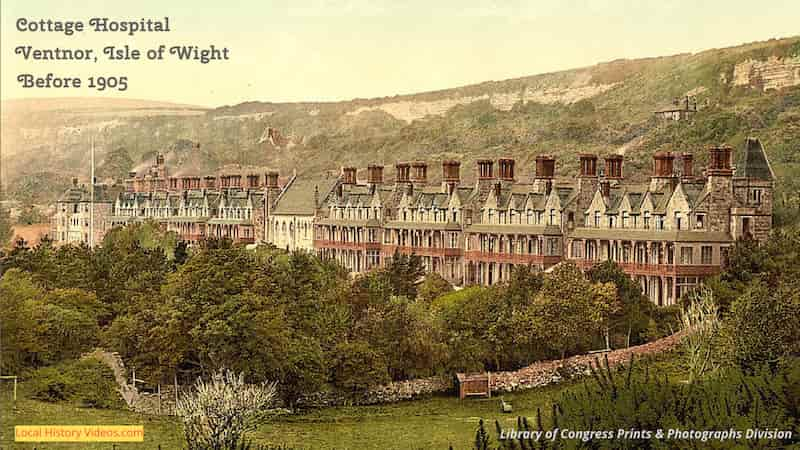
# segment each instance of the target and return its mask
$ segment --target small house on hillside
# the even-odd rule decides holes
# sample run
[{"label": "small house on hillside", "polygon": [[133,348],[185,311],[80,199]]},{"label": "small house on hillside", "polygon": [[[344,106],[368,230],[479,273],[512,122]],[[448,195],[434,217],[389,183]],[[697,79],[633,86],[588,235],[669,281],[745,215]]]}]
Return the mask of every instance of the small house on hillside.
[{"label": "small house on hillside", "polygon": [[695,97],[686,96],[683,100],[676,98],[671,105],[660,109],[654,112],[656,117],[668,120],[678,121],[691,119],[693,115],[697,112],[697,102]]}]

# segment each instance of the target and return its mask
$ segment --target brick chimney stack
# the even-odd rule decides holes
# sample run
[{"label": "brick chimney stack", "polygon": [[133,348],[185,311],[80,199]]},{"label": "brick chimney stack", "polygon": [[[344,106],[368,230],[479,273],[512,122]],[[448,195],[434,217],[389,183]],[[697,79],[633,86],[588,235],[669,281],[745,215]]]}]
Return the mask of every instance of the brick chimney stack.
[{"label": "brick chimney stack", "polygon": [[608,198],[610,195],[611,182],[607,179],[603,179],[600,183],[600,187],[601,193],[604,198]]},{"label": "brick chimney stack", "polygon": [[215,189],[216,185],[216,178],[213,176],[209,175],[204,177],[204,188],[207,189]]},{"label": "brick chimney stack", "polygon": [[493,161],[491,160],[482,159],[477,161],[477,188],[480,193],[482,199],[485,199],[488,194],[493,187],[495,178],[493,170]]},{"label": "brick chimney stack", "polygon": [[513,182],[515,177],[515,160],[511,158],[499,158],[498,161],[499,176],[500,180],[507,182]]},{"label": "brick chimney stack", "polygon": [[342,179],[343,179],[342,183],[348,185],[355,185],[357,182],[357,169],[354,167],[344,167],[340,170],[342,170]]},{"label": "brick chimney stack", "polygon": [[268,216],[276,202],[280,192],[279,179],[279,172],[275,171],[268,171],[265,175],[265,189],[266,191],[265,200]]},{"label": "brick chimney stack", "polygon": [[605,173],[605,178],[609,180],[623,180],[623,174],[622,170],[623,164],[623,155],[615,154],[605,157],[606,168]]},{"label": "brick chimney stack", "polygon": [[379,185],[383,183],[383,171],[384,167],[381,165],[368,165],[368,183],[374,185]]},{"label": "brick chimney stack", "polygon": [[266,186],[267,189],[278,189],[279,172],[275,171],[269,171],[265,174]]},{"label": "brick chimney stack", "polygon": [[397,163],[395,166],[396,170],[395,181],[397,183],[410,183],[410,163]]},{"label": "brick chimney stack", "polygon": [[693,153],[682,153],[682,160],[683,166],[682,175],[684,179],[691,179],[694,177],[693,168]]},{"label": "brick chimney stack", "polygon": [[411,175],[411,182],[421,185],[425,185],[427,182],[427,163],[423,161],[412,162],[411,165],[412,170]]},{"label": "brick chimney stack", "polygon": [[241,175],[237,174],[230,176],[231,182],[231,187],[234,188],[240,188],[242,187],[241,180]]},{"label": "brick chimney stack", "polygon": [[370,188],[370,193],[374,194],[378,186],[380,186],[383,182],[383,165],[369,165],[367,169],[368,169],[368,184]]},{"label": "brick chimney stack", "polygon": [[598,158],[596,154],[579,154],[580,162],[580,177],[597,177],[597,162]]},{"label": "brick chimney stack", "polygon": [[678,180],[674,172],[674,163],[675,155],[670,152],[661,151],[655,153],[653,156],[653,173],[651,177],[650,188],[651,191],[658,191],[669,185],[673,187],[676,185]]},{"label": "brick chimney stack", "polygon": [[555,173],[555,158],[549,155],[540,155],[536,157],[535,175],[534,178],[533,187],[535,192],[549,194],[552,188],[552,184]]},{"label": "brick chimney stack", "polygon": [[125,183],[125,188],[127,192],[134,192],[135,190],[135,182],[136,172],[131,170],[128,174],[128,179],[125,180],[124,185]]},{"label": "brick chimney stack", "polygon": [[247,187],[250,189],[257,189],[259,186],[259,176],[255,174],[248,174],[247,177]]},{"label": "brick chimney stack", "polygon": [[707,172],[709,176],[713,175],[720,176],[732,176],[733,172],[731,162],[731,158],[733,150],[730,146],[724,145],[720,146],[712,147],[709,150],[710,154],[710,158],[708,170]]},{"label": "brick chimney stack", "polygon": [[460,162],[455,160],[444,160],[442,163],[442,191],[451,194],[457,188],[460,182]]},{"label": "brick chimney stack", "polygon": [[673,169],[674,155],[670,152],[658,152],[653,155],[653,177],[665,178],[673,176]]},{"label": "brick chimney stack", "polygon": [[190,177],[182,177],[181,180],[181,189],[184,190],[188,190],[190,189],[191,179]]},{"label": "brick chimney stack", "polygon": [[489,180],[494,179],[493,168],[493,161],[489,160],[477,160],[478,178],[480,180]]}]

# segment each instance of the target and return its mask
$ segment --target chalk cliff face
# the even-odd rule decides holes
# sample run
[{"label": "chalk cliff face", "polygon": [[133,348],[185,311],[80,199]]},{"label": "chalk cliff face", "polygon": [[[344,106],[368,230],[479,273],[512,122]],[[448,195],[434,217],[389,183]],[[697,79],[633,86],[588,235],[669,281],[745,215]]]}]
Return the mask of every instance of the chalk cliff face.
[{"label": "chalk cliff face", "polygon": [[478,96],[467,96],[428,101],[407,101],[389,102],[374,106],[363,106],[347,113],[349,115],[356,115],[362,112],[380,110],[402,121],[409,122],[429,116],[439,116],[443,115],[457,105],[465,105],[476,101],[487,100],[496,110],[509,111],[517,104],[523,105],[529,102],[544,104],[571,104],[581,100],[588,99],[605,92],[614,87],[617,83],[605,84],[591,84],[587,83],[583,85],[558,86],[534,88],[525,88],[520,92],[495,92]]},{"label": "chalk cliff face", "polygon": [[[72,175],[89,180],[88,137],[95,139],[99,179],[107,180],[112,176],[106,168],[113,167],[117,173],[128,173],[119,166],[129,161],[132,167],[151,164],[156,152],[165,153],[168,159],[189,169],[211,170],[234,164],[312,174],[347,166],[365,167],[373,162],[390,166],[399,160],[461,159],[463,180],[473,179],[475,159],[505,156],[517,158],[521,180],[530,177],[535,156],[546,152],[558,156],[560,176],[577,172],[577,153],[624,153],[626,178],[646,178],[650,172],[650,155],[656,150],[694,151],[698,165],[704,165],[706,146],[717,143],[742,144],[748,135],[758,136],[765,145],[780,181],[799,192],[800,181],[800,130],[797,125],[800,114],[800,36],[696,53],[632,60],[622,59],[577,69],[400,96],[325,103],[321,102],[280,103],[252,102],[212,109],[136,100],[84,99],[57,99],[2,102],[3,129],[0,138],[2,183],[11,197],[43,204],[55,197]],[[687,95],[695,99],[699,109],[691,120],[672,122],[656,119],[653,112]],[[433,181],[440,175],[436,172],[430,174]]]},{"label": "chalk cliff face", "polygon": [[783,58],[772,56],[765,60],[757,60],[749,59],[738,64],[734,68],[732,84],[738,86],[747,86],[764,91],[781,89],[800,85],[800,55],[794,55],[789,57]]}]

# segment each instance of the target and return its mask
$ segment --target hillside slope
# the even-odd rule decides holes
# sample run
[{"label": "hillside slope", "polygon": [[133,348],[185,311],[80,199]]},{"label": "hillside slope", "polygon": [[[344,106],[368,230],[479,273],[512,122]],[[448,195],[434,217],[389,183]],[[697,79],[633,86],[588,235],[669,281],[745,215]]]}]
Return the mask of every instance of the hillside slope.
[{"label": "hillside slope", "polygon": [[[627,177],[643,177],[649,173],[651,152],[658,150],[695,151],[700,167],[705,163],[704,147],[723,142],[739,146],[747,135],[757,135],[765,144],[784,193],[800,193],[800,104],[800,36],[690,54],[603,63],[590,67],[411,95],[327,103],[246,103],[207,110],[178,105],[146,108],[144,114],[121,113],[112,107],[98,108],[89,114],[73,110],[48,110],[17,114],[19,105],[3,105],[4,123],[2,141],[4,182],[12,196],[31,201],[50,201],[59,183],[36,183],[41,177],[53,180],[75,173],[88,177],[86,141],[91,132],[97,144],[100,178],[123,177],[128,160],[134,166],[147,162],[158,152],[167,152],[168,158],[192,171],[211,170],[231,163],[313,173],[348,165],[363,167],[370,163],[393,164],[396,160],[457,158],[463,161],[462,176],[472,178],[475,159],[505,155],[517,158],[522,178],[530,175],[536,154],[549,153],[558,156],[558,173],[571,174],[577,170],[576,153],[592,151],[599,153],[625,152]],[[691,122],[666,122],[655,118],[652,112],[687,94],[695,96],[700,110]]]}]

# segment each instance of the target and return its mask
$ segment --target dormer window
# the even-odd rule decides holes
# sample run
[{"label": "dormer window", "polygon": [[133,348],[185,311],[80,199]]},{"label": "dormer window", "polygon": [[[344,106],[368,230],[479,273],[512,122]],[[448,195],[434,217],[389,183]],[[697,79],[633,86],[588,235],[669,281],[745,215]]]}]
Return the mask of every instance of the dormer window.
[{"label": "dormer window", "polygon": [[697,214],[695,220],[695,228],[697,229],[701,229],[705,228],[705,214]]},{"label": "dormer window", "polygon": [[627,228],[629,215],[627,211],[623,211],[622,214],[622,218],[621,227],[623,228]]},{"label": "dormer window", "polygon": [[600,213],[599,211],[595,211],[594,216],[594,227],[599,228],[600,226]]},{"label": "dormer window", "polygon": [[645,229],[649,229],[650,227],[650,213],[649,211],[645,211],[643,217],[643,225]]},{"label": "dormer window", "polygon": [[681,230],[682,222],[682,218],[681,213],[676,211],[674,214],[674,221],[676,230]]}]

